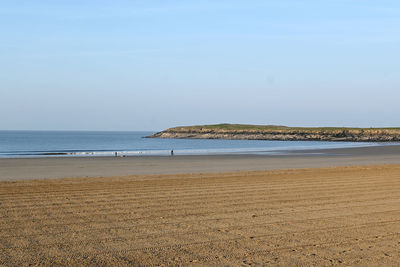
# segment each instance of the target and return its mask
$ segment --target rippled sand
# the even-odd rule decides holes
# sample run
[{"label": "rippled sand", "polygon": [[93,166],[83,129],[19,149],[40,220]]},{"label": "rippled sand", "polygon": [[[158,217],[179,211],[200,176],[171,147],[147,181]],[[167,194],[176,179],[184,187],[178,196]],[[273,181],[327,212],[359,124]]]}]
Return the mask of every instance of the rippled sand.
[{"label": "rippled sand", "polygon": [[371,266],[400,265],[400,165],[340,167],[318,169],[280,170],[224,173],[135,176],[108,178],[86,178],[0,182],[0,265],[12,266],[33,264],[138,265],[262,265],[333,265],[337,264]]}]

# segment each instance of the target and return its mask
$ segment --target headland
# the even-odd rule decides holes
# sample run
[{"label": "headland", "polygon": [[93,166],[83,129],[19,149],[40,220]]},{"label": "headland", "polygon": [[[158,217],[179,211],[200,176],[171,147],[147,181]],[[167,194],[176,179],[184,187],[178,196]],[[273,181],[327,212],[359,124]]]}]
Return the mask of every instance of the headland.
[{"label": "headland", "polygon": [[269,125],[224,124],[217,124],[215,125],[185,126],[170,128],[147,137],[151,138],[206,139],[230,139],[253,140],[269,140],[292,141],[337,141],[360,142],[396,142],[400,141],[400,128],[356,128],[334,127],[292,127]]}]

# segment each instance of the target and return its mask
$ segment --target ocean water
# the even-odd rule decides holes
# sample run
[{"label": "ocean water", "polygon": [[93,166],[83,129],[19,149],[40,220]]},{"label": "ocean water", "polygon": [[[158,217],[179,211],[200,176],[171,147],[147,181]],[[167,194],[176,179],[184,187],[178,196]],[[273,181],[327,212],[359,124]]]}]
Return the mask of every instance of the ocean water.
[{"label": "ocean water", "polygon": [[43,157],[66,156],[113,156],[117,151],[118,155],[135,156],[155,156],[170,155],[170,151],[174,149],[174,155],[196,155],[219,154],[233,154],[238,153],[265,154],[282,153],[285,151],[302,149],[335,148],[366,146],[372,145],[368,143],[334,142],[298,141],[276,141],[254,140],[227,140],[205,139],[164,139],[142,138],[146,136],[153,134],[153,132],[125,132],[91,131],[0,131],[0,157],[4,158],[19,157]]}]

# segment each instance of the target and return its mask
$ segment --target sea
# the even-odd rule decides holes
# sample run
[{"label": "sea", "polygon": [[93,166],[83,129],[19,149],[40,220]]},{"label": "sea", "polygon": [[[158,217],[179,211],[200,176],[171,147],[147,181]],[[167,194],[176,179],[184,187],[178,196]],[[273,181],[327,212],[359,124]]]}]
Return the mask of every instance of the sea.
[{"label": "sea", "polygon": [[175,155],[204,155],[227,154],[270,154],[283,153],[294,150],[299,150],[333,148],[341,148],[367,146],[375,145],[370,143],[334,142],[310,141],[277,141],[255,140],[229,140],[207,139],[167,139],[143,138],[154,133],[149,131],[0,131],[0,158],[39,157],[74,157],[115,156],[115,152],[119,156],[170,156],[172,149]]}]

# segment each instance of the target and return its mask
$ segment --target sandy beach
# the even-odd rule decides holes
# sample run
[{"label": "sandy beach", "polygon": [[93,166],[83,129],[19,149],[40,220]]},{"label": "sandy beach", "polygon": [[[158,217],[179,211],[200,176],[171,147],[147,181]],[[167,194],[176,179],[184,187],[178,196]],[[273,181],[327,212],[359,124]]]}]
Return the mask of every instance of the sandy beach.
[{"label": "sandy beach", "polygon": [[345,166],[352,166],[374,164],[400,164],[400,145],[385,145],[383,146],[375,146],[354,148],[311,150],[281,151],[283,152],[271,155],[238,154],[234,155],[178,156],[171,157],[167,156],[135,157],[67,157],[29,158],[18,158],[0,159],[0,181],[74,177],[98,177],[121,176],[143,174],[163,174],[240,171],[247,170],[264,170]]},{"label": "sandy beach", "polygon": [[[0,265],[11,266],[30,265],[117,265],[121,266],[144,265],[278,265],[282,266],[309,265],[394,266],[400,264],[400,155],[398,145],[323,151],[293,151],[288,155],[258,156],[254,155],[163,157],[2,159],[0,163],[1,180],[0,185]],[[49,178],[89,176],[92,178]]]},{"label": "sandy beach", "polygon": [[283,266],[308,265],[394,266],[400,264],[400,193],[400,165],[384,165],[386,166],[341,167],[310,169],[258,171],[204,174],[156,175],[104,178],[86,178],[34,180],[0,183],[0,265],[13,266],[33,264],[54,265],[117,265],[121,266],[138,265],[279,265]]}]

